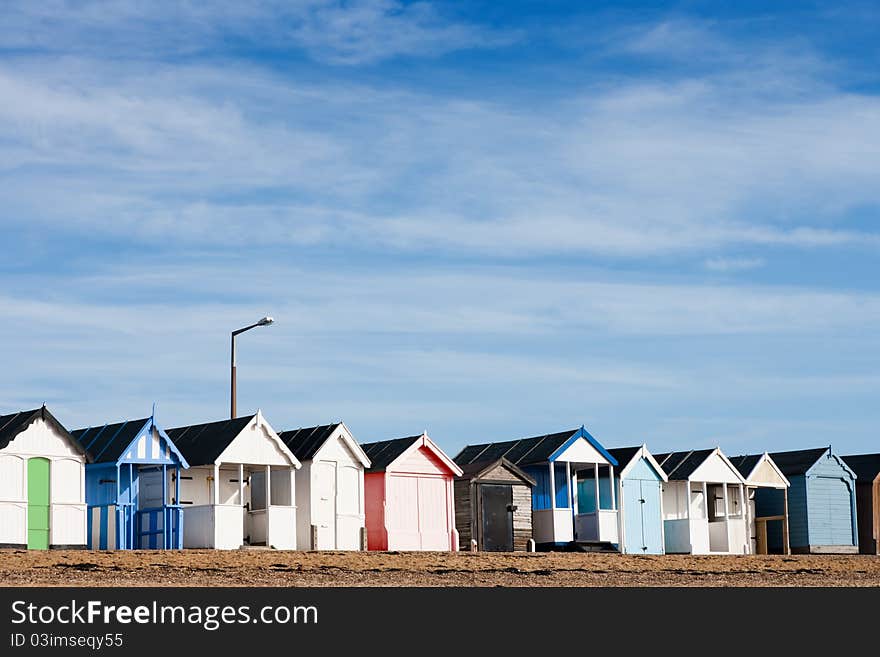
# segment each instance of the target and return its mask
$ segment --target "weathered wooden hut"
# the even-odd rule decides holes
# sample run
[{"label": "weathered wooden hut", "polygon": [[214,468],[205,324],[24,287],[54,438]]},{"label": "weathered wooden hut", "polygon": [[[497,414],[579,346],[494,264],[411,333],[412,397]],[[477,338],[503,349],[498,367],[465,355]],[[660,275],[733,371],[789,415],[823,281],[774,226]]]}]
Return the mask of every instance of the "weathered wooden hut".
[{"label": "weathered wooden hut", "polygon": [[89,457],[90,463],[86,465],[86,500],[88,508],[88,540],[90,549],[179,549],[183,548],[182,511],[180,505],[171,501],[179,497],[180,470],[190,467],[167,434],[151,417],[80,429],[71,432]]},{"label": "weathered wooden hut", "polygon": [[61,423],[44,407],[0,416],[0,547],[39,549],[60,548],[86,548],[85,466],[88,458],[79,444]]},{"label": "weathered wooden hut", "polygon": [[368,550],[457,550],[458,536],[455,526],[453,480],[463,472],[424,432],[420,435],[360,445],[371,462],[365,473],[366,525]]},{"label": "weathered wooden hut", "polygon": [[746,554],[748,539],[745,506],[745,479],[719,448],[668,453],[656,455],[656,460],[669,478],[663,485],[664,544],[666,553],[715,554]]},{"label": "weathered wooden hut", "polygon": [[[759,454],[731,457],[731,461],[737,468],[746,481],[746,491],[748,503],[746,509],[749,536],[748,549],[750,554],[768,554],[772,551],[790,555],[788,508],[788,490],[791,484],[767,452]],[[758,508],[764,515],[758,515]],[[771,544],[777,546],[771,549]]]},{"label": "weathered wooden hut", "polygon": [[297,548],[303,550],[356,550],[365,549],[364,469],[370,466],[370,461],[345,424],[341,422],[331,424],[280,432],[279,437],[303,465],[296,478],[297,522]]},{"label": "weathered wooden hut", "polygon": [[[858,553],[858,540],[856,506],[856,475],[846,463],[830,447],[770,453],[770,456],[789,481],[789,535],[791,551],[797,553]],[[779,507],[766,507],[762,504],[756,504],[756,513],[761,516],[775,515]],[[777,537],[773,534],[768,539],[772,550],[780,549]]]},{"label": "weathered wooden hut", "polygon": [[612,548],[618,541],[617,497],[614,482],[614,467],[618,463],[583,426],[578,429],[509,441],[467,446],[457,457],[463,461],[490,461],[504,458],[516,465],[536,481],[532,497],[532,513],[533,533],[537,550],[568,548],[577,545],[587,548]]},{"label": "weathered wooden hut", "polygon": [[279,549],[296,549],[295,472],[301,465],[259,411],[251,416],[168,429],[167,434],[190,465],[189,471],[180,474],[179,495],[173,502],[182,505],[184,513],[183,547],[199,548],[235,549],[245,545],[267,546]]},{"label": "weathered wooden hut", "polygon": [[465,461],[457,456],[454,460],[462,468],[462,475],[456,478],[454,483],[456,528],[459,536],[459,549],[466,550],[474,548],[480,551],[525,551],[532,545],[532,490],[536,481],[515,465],[503,457],[492,461]]},{"label": "weathered wooden hut", "polygon": [[619,548],[621,552],[632,554],[664,554],[664,542],[662,506],[662,484],[668,480],[663,470],[644,444],[638,447],[616,448],[607,450],[618,461],[617,492],[619,503]]},{"label": "weathered wooden hut", "polygon": [[880,554],[880,454],[862,454],[842,457],[846,464],[856,475],[856,497],[857,519],[859,552],[863,554]]}]

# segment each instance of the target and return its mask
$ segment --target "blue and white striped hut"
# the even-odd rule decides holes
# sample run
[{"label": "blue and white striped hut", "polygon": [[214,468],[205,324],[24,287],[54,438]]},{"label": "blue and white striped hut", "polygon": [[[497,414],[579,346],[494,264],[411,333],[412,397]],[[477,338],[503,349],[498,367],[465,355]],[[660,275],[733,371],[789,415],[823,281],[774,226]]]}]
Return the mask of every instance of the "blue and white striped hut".
[{"label": "blue and white striped hut", "polygon": [[183,545],[183,516],[179,501],[180,470],[189,468],[189,464],[152,415],[147,418],[75,430],[72,434],[85,450],[91,461],[86,467],[86,500],[88,511],[88,541],[90,549],[181,549]]}]

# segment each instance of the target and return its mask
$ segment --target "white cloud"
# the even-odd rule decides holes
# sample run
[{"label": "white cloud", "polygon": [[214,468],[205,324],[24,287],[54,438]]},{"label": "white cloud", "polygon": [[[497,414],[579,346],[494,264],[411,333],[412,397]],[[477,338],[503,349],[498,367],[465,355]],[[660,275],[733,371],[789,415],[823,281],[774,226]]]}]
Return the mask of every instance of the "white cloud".
[{"label": "white cloud", "polygon": [[175,54],[189,55],[220,50],[232,40],[271,51],[303,50],[318,61],[344,65],[370,64],[397,57],[436,56],[463,49],[484,49],[510,44],[517,36],[446,17],[433,2],[423,1],[411,3],[398,0],[262,0],[244,3],[216,0],[184,3],[166,0],[145,3],[128,0],[88,0],[84,2],[51,1],[4,3],[4,19],[0,32],[0,48],[88,54],[110,53],[130,58],[150,59]]},{"label": "white cloud", "polygon": [[637,257],[680,252],[717,252],[728,246],[842,247],[877,248],[880,235],[845,223],[850,209],[880,204],[874,173],[880,166],[880,101],[872,95],[836,92],[816,83],[808,95],[752,93],[746,80],[724,75],[671,83],[619,82],[534,108],[341,83],[309,84],[249,68],[100,64],[92,60],[67,59],[48,70],[41,61],[24,59],[0,68],[0,94],[17,100],[0,106],[0,165],[6,173],[0,192],[10,222],[154,242],[234,246],[246,235],[251,244],[358,244],[368,248],[483,253],[498,257],[563,253]]},{"label": "white cloud", "polygon": [[723,273],[728,273],[752,270],[760,268],[765,265],[765,261],[761,258],[734,258],[717,257],[707,259],[704,263],[705,268],[711,271]]}]

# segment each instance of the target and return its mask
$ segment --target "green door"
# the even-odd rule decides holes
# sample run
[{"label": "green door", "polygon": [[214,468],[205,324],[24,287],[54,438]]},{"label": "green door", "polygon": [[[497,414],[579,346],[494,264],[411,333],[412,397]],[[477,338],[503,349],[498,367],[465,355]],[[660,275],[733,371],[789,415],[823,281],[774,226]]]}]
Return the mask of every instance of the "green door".
[{"label": "green door", "polygon": [[49,549],[49,511],[50,489],[50,464],[48,459],[42,458],[30,458],[28,462],[28,549]]}]

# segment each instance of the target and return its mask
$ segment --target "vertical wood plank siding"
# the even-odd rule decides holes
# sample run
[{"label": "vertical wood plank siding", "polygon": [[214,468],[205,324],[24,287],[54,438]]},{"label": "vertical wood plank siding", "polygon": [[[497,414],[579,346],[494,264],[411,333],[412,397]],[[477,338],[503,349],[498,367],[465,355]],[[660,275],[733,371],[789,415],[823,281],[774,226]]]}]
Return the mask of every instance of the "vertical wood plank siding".
[{"label": "vertical wood plank siding", "polygon": [[471,479],[456,479],[454,482],[454,494],[455,516],[456,527],[459,534],[459,550],[468,552],[471,548],[470,543],[472,538],[471,521],[472,517],[471,498]]},{"label": "vertical wood plank siding", "polygon": [[531,488],[526,485],[518,484],[513,486],[513,503],[517,508],[513,515],[514,545],[514,551],[525,551],[529,540],[532,536],[532,519],[531,496]]}]

